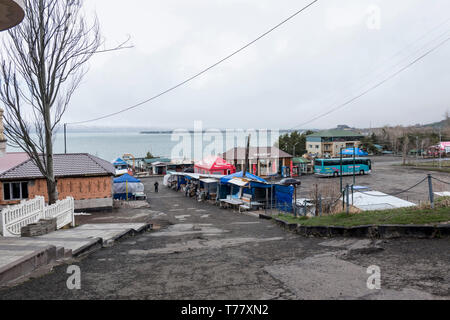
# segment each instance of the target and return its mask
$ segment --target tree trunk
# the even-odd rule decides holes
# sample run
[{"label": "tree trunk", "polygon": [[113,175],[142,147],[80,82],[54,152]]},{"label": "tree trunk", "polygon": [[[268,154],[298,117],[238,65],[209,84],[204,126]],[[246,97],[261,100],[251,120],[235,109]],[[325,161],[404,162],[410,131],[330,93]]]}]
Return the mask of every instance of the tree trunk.
[{"label": "tree trunk", "polygon": [[47,179],[48,198],[49,198],[48,204],[51,205],[55,203],[58,199],[57,183],[55,179],[54,178],[52,179]]},{"label": "tree trunk", "polygon": [[[69,105],[72,96],[79,85],[86,71],[83,67],[95,53],[121,49],[123,44],[114,49],[97,51],[102,43],[96,18],[89,24],[83,13],[83,1],[39,0],[24,0],[26,13],[23,23],[7,31],[8,37],[1,39],[6,47],[0,56],[0,105],[5,106],[5,132],[10,143],[21,148],[35,163],[47,183],[49,204],[55,203],[58,199],[57,183],[54,170],[53,145],[53,135]],[[37,139],[31,139],[33,129]]]},{"label": "tree trunk", "polygon": [[53,135],[51,122],[50,107],[47,103],[45,107],[46,112],[44,112],[45,130],[45,145],[46,149],[45,158],[47,176],[46,178],[47,182],[48,195],[49,205],[55,204],[58,199],[57,183],[55,177],[54,170],[53,147]]},{"label": "tree trunk", "polygon": [[403,165],[406,165],[407,153],[408,151],[409,139],[407,135],[404,137],[403,146]]},{"label": "tree trunk", "polygon": [[50,135],[47,131],[46,138],[46,143],[47,151],[45,155],[46,159],[47,178],[46,176],[48,193],[49,205],[54,204],[58,200],[58,196],[57,184],[54,173],[54,164],[53,153],[52,134],[50,129]]}]

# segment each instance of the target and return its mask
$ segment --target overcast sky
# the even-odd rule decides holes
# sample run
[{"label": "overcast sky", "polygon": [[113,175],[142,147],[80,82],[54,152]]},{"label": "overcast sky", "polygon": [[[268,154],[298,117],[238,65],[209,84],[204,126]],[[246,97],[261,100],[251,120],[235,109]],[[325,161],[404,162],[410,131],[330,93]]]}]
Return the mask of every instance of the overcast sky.
[{"label": "overcast sky", "polygon": [[[169,128],[192,128],[195,120],[202,120],[206,128],[293,128],[327,111],[353,97],[412,61],[450,35],[450,0],[320,0],[317,4],[238,55],[181,88],[157,100],[125,114],[88,125],[105,126],[112,125]],[[311,1],[295,0],[126,0],[90,0],[86,2],[86,12],[97,12],[107,46],[115,46],[130,36],[134,49],[98,55],[90,61],[90,70],[76,94],[65,117],[65,122],[80,121],[117,111],[146,99],[180,82],[219,60],[274,26]],[[341,124],[360,127],[438,122],[450,107],[450,41],[445,45],[382,86],[344,108],[301,128],[329,128]]]}]

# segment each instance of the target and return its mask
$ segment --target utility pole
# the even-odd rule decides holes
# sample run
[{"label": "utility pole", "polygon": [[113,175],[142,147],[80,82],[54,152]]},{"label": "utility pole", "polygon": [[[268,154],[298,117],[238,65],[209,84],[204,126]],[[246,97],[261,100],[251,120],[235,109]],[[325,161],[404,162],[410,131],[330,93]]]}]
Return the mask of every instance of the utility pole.
[{"label": "utility pole", "polygon": [[340,191],[342,194],[343,186],[343,178],[342,174],[343,166],[343,154],[342,156],[343,147],[341,147],[340,150],[340,174],[339,172],[340,176]]},{"label": "utility pole", "polygon": [[419,145],[419,141],[418,143],[419,138],[420,137],[416,136],[416,166],[418,166],[418,161]]},{"label": "utility pole", "polygon": [[441,168],[441,151],[442,141],[441,128],[439,128],[439,145],[438,149],[439,155],[439,168]]},{"label": "utility pole", "polygon": [[356,148],[354,145],[353,150],[353,185],[357,184],[356,183]]},{"label": "utility pole", "polygon": [[245,162],[244,167],[243,176],[245,179],[249,166],[249,154],[250,144],[251,134],[249,134],[247,142],[245,158]]},{"label": "utility pole", "polygon": [[64,146],[65,154],[67,154],[67,123],[64,123]]}]

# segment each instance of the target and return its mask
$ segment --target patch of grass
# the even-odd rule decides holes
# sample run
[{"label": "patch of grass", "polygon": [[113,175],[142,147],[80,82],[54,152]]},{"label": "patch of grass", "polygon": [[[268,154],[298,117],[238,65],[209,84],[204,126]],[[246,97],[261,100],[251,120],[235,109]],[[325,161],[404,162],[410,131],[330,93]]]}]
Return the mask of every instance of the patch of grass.
[{"label": "patch of grass", "polygon": [[428,171],[439,172],[450,173],[450,168],[445,168],[427,167],[410,167],[410,169],[423,170]]},{"label": "patch of grass", "polygon": [[409,163],[404,165],[402,164],[396,164],[393,166],[398,166],[407,167],[411,169],[422,170],[440,172],[450,173],[450,161],[446,160],[443,160],[439,165],[439,161],[432,161],[413,163]]},{"label": "patch of grass", "polygon": [[288,215],[279,215],[276,217],[290,223],[295,223],[307,226],[337,226],[350,227],[366,225],[373,225],[396,224],[402,225],[413,224],[421,225],[446,222],[450,221],[450,210],[449,206],[444,208],[430,209],[409,208],[381,211],[375,211],[352,214],[341,213],[336,215],[308,218],[303,217],[298,218]]},{"label": "patch of grass", "polygon": [[440,161],[436,159],[433,160],[425,161],[424,161],[416,163],[413,160],[412,162],[405,165],[406,166],[413,166],[418,167],[416,166],[423,167],[450,167],[450,161],[448,160],[442,160]]}]

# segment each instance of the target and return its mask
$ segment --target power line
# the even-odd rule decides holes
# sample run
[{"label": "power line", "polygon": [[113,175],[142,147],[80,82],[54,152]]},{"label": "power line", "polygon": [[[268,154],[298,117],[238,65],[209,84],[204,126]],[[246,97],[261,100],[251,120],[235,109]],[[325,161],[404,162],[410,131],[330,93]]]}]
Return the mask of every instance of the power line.
[{"label": "power line", "polygon": [[[357,88],[353,85],[346,85],[341,91],[352,89],[355,91],[358,91],[363,89],[378,79],[382,78],[388,74],[394,69],[401,66],[404,62],[417,54],[419,54],[431,44],[435,43],[443,37],[446,36],[449,30],[447,30],[436,38],[428,42],[406,58],[408,58],[398,62],[388,68],[389,73],[387,72],[378,72],[386,69],[382,66],[384,63],[388,63],[395,58],[400,55],[409,48],[413,47],[417,43],[428,36],[428,35],[433,33],[444,25],[446,25],[450,20],[450,19],[446,19],[444,22],[440,23],[436,26],[430,30],[423,34],[413,42],[409,44],[403,48],[381,64],[372,69],[371,73],[373,72],[374,76],[372,80],[366,81],[365,80],[363,85],[359,85]],[[325,104],[325,100],[331,106],[336,104],[340,101],[334,98],[339,96],[335,93],[327,99],[322,101],[324,102],[320,104]],[[362,81],[370,76],[370,73],[360,78],[357,82]]]},{"label": "power line", "polygon": [[137,108],[162,96],[174,90],[199,77],[205,73],[226,61],[249,47],[255,43],[288,22],[301,13],[319,1],[320,0],[315,0],[310,3],[290,16],[255,39],[222,59],[210,66],[178,84],[150,98],[139,103],[116,112],[103,116],[89,120],[77,122],[69,123],[66,124],[82,124],[94,122],[112,117]]},{"label": "power line", "polygon": [[450,183],[448,182],[446,182],[437,178],[433,177],[432,178],[437,181],[445,184],[450,185]]},{"label": "power line", "polygon": [[291,128],[291,130],[301,127],[316,121],[338,110],[343,108],[348,105],[360,98],[371,92],[409,68],[433,52],[448,42],[450,38],[446,38],[446,39],[423,54],[408,64],[404,67],[392,74],[383,80],[372,86],[358,95],[337,106],[326,112],[308,121]]},{"label": "power line", "polygon": [[393,196],[397,196],[401,194],[405,193],[415,188],[424,182],[429,178],[427,177],[425,178],[416,184],[409,188],[401,191],[394,194],[378,195],[369,194],[364,192],[358,192],[372,197],[384,197]]}]

